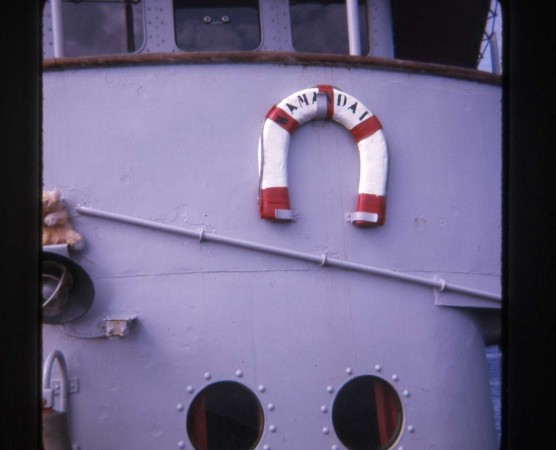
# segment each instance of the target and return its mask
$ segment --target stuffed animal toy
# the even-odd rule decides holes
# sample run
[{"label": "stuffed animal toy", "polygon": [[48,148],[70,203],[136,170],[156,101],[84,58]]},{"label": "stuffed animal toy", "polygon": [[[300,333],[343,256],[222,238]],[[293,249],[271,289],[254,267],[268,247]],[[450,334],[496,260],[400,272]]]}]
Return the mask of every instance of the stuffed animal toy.
[{"label": "stuffed animal toy", "polygon": [[84,240],[80,234],[74,231],[69,221],[69,217],[67,212],[63,205],[60,190],[56,189],[51,191],[43,191],[42,198],[42,245],[64,244],[68,244],[71,249],[76,250],[81,250],[84,246]]}]

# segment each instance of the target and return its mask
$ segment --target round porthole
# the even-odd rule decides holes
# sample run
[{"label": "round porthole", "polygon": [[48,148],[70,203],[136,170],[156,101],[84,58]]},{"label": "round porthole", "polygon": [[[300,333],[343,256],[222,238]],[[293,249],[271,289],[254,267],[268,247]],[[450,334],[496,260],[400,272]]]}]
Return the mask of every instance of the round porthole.
[{"label": "round porthole", "polygon": [[223,381],[211,384],[199,392],[192,402],[187,415],[187,431],[192,444],[196,450],[253,450],[261,438],[264,427],[263,409],[256,395],[242,384],[230,381]]},{"label": "round porthole", "polygon": [[399,435],[402,424],[402,411],[400,399],[393,387],[379,377],[364,375],[353,379],[344,385],[339,391],[333,404],[332,419],[335,431],[340,441],[350,450],[385,450],[391,447]]}]

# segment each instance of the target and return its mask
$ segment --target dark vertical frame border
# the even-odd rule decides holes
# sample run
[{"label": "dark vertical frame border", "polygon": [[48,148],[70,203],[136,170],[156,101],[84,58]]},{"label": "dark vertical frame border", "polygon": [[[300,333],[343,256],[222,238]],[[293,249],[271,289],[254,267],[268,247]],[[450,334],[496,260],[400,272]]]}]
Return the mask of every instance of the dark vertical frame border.
[{"label": "dark vertical frame border", "polygon": [[41,359],[39,293],[39,213],[41,121],[40,114],[40,64],[41,60],[40,1],[3,2],[0,7],[0,17],[4,18],[0,33],[2,45],[2,67],[0,71],[0,85],[2,89],[0,131],[2,139],[0,150],[0,203],[2,238],[0,242],[1,261],[0,276],[0,319],[0,353],[1,400],[0,417],[0,447],[4,450],[30,450],[41,448],[40,397],[40,364]]},{"label": "dark vertical frame border", "polygon": [[507,45],[504,51],[504,189],[504,256],[503,285],[505,298],[503,338],[503,370],[502,449],[541,449],[556,448],[556,429],[553,418],[555,409],[554,386],[556,378],[553,367],[556,348],[556,325],[553,305],[556,301],[553,248],[549,241],[554,232],[556,196],[554,186],[555,173],[556,131],[554,108],[556,102],[554,98],[556,75],[552,67],[556,61],[556,52],[554,18],[547,7],[547,2],[529,2],[525,0],[507,0],[502,3],[504,14],[504,40]]},{"label": "dark vertical frame border", "polygon": [[[552,249],[548,241],[554,230],[556,127],[553,123],[555,72],[551,73],[550,62],[556,61],[553,16],[547,12],[546,2],[529,2],[521,0],[504,0],[503,4],[505,33],[504,68],[504,261],[503,280],[506,305],[504,309],[503,435],[502,449],[552,448],[556,439],[553,423],[554,399],[553,388],[555,377],[552,369],[556,339],[553,304],[555,300]],[[0,38],[3,45],[1,78],[2,94],[0,127],[2,139],[0,154],[2,230],[1,251],[2,323],[0,327],[2,395],[0,449],[40,449],[40,328],[38,304],[39,294],[39,195],[41,182],[40,135],[40,67],[41,49],[40,14],[42,1],[2,3],[0,13],[7,23],[0,30]]]}]

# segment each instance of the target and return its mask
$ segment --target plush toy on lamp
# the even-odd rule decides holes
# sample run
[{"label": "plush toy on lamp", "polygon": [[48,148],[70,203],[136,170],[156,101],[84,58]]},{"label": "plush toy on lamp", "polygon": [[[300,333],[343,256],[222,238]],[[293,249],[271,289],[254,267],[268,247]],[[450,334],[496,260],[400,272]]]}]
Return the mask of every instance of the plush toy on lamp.
[{"label": "plush toy on lamp", "polygon": [[57,189],[50,191],[43,191],[42,198],[42,245],[68,244],[71,249],[76,250],[81,250],[84,246],[84,241],[82,236],[74,230],[69,221],[69,216],[63,204],[60,191]]}]

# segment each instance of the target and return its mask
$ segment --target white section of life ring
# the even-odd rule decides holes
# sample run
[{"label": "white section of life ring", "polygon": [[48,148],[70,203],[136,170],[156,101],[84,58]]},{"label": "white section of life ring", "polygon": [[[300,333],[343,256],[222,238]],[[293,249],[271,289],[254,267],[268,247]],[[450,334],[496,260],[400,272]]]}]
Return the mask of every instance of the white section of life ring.
[{"label": "white section of life ring", "polygon": [[340,123],[351,132],[358,145],[360,157],[359,197],[357,211],[353,216],[355,225],[365,227],[384,224],[385,200],[388,165],[388,151],[381,124],[373,113],[354,97],[338,89],[326,85],[322,85],[293,93],[271,108],[264,123],[259,143],[259,207],[261,217],[269,220],[288,221],[294,219],[289,204],[287,168],[287,161],[290,136],[298,126],[316,118],[330,118]]},{"label": "white section of life ring", "polygon": [[381,131],[380,131],[360,141],[358,144],[360,155],[360,168],[359,193],[363,193],[379,195],[385,195],[386,189],[388,163],[386,142]]},{"label": "white section of life ring", "polygon": [[317,113],[317,106],[316,95],[319,93],[318,88],[310,88],[296,92],[283,100],[276,105],[279,108],[287,112],[301,125],[314,118]]},{"label": "white section of life ring", "polygon": [[[266,120],[263,129],[262,135],[259,141],[259,175],[261,178],[261,189],[278,186],[287,186],[287,161],[290,139],[291,134],[271,120]],[[263,142],[264,144],[264,178],[261,172],[262,168],[263,154]],[[272,151],[267,151],[269,147]]]}]

